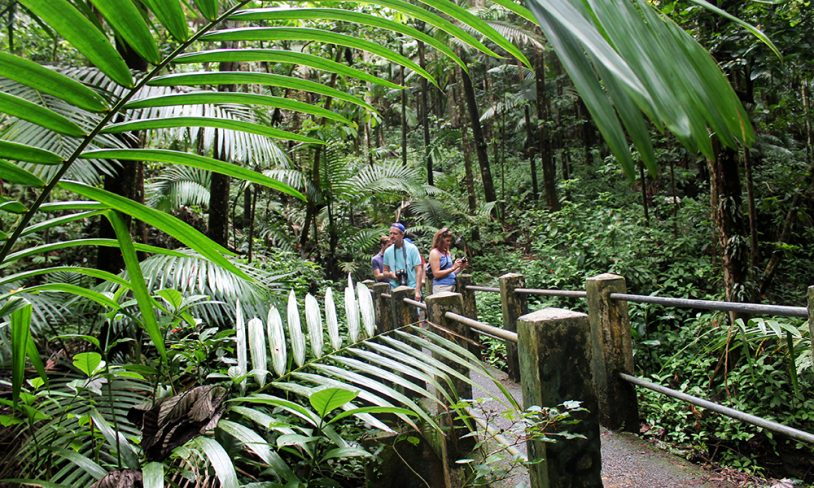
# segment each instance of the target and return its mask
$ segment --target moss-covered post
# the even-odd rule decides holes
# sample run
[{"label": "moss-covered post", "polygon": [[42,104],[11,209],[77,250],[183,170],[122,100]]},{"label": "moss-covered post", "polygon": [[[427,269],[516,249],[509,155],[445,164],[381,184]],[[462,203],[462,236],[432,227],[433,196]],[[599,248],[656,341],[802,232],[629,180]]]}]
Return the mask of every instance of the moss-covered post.
[{"label": "moss-covered post", "polygon": [[372,295],[375,311],[375,319],[377,326],[377,330],[381,332],[392,330],[392,324],[391,322],[392,314],[389,300],[382,295],[390,292],[390,286],[386,283],[374,283],[369,285],[368,286]]},{"label": "moss-covered post", "polygon": [[[461,293],[441,292],[426,298],[428,320],[441,328],[434,331],[463,347],[468,347],[465,338],[470,336],[469,327],[444,317],[447,312],[461,314],[463,303]],[[463,457],[471,451],[474,446],[475,439],[471,436],[462,438],[469,431],[461,420],[455,420],[458,415],[455,411],[449,410],[439,416],[440,423],[447,433],[447,451],[448,459],[452,462]],[[451,382],[455,392],[460,399],[472,399],[472,387],[469,382],[450,376]],[[469,369],[455,361],[450,360],[443,356],[433,353],[434,357],[466,378],[469,378]],[[445,406],[449,407],[448,402],[439,392],[438,397]],[[450,332],[445,334],[444,329]]]},{"label": "moss-covered post", "polygon": [[[468,286],[473,284],[472,275],[470,274],[457,275],[457,290],[462,295],[463,303],[463,310],[461,314],[469,318],[476,320],[478,319],[475,292],[466,288]],[[479,353],[479,348],[474,342],[469,344],[468,350],[477,356]],[[475,336],[474,332],[471,337]]]},{"label": "moss-covered post", "polygon": [[415,306],[406,304],[403,298],[414,299],[415,295],[414,289],[406,286],[401,286],[391,291],[391,324],[394,329],[409,324],[418,322],[418,314]]},{"label": "moss-covered post", "polygon": [[[504,275],[499,278],[502,309],[503,328],[510,331],[517,332],[517,319],[527,311],[526,296],[515,293],[515,289],[525,287],[525,281],[523,275],[514,273],[510,273]],[[518,358],[517,345],[510,342],[506,342],[507,356],[507,364],[509,377],[516,382],[520,380],[520,371]]]},{"label": "moss-covered post", "polygon": [[610,293],[626,293],[626,283],[623,277],[613,274],[601,274],[587,280],[586,287],[593,346],[593,364],[601,425],[611,429],[638,433],[639,427],[638,408],[635,387],[619,378],[619,372],[633,374],[633,360],[631,330],[626,301],[610,300]]},{"label": "moss-covered post", "polygon": [[602,487],[599,422],[591,369],[591,332],[587,315],[563,309],[548,308],[521,316],[518,320],[518,344],[524,407],[555,407],[567,401],[579,401],[587,411],[573,414],[576,424],[554,426],[556,431],[582,435],[586,438],[560,439],[552,444],[532,440],[528,442],[529,460],[544,459],[540,463],[529,465],[531,488],[556,487]]},{"label": "moss-covered post", "polygon": [[[814,338],[814,286],[810,286],[808,289],[808,320],[810,332],[810,337]],[[814,357],[814,340],[812,340],[812,354]]]}]

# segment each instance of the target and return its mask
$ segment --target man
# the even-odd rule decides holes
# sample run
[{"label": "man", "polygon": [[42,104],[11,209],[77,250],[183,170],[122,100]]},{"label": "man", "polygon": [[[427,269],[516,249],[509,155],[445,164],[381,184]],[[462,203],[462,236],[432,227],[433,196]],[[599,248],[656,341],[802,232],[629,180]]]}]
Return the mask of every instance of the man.
[{"label": "man", "polygon": [[423,279],[422,262],[420,254],[416,246],[404,240],[405,230],[404,224],[398,223],[393,223],[390,227],[388,234],[392,245],[385,250],[384,255],[384,271],[383,275],[390,280],[391,289],[400,286],[400,282],[398,272],[403,270],[406,273],[407,285],[415,290],[415,301],[421,301],[421,288]]}]

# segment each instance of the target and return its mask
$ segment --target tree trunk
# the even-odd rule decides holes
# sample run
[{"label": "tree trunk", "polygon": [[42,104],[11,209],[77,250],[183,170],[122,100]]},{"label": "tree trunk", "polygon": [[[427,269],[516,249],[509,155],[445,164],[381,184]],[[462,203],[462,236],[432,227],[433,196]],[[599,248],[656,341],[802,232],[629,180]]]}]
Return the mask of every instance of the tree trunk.
[{"label": "tree trunk", "polygon": [[534,139],[533,130],[531,126],[530,110],[528,105],[524,105],[524,119],[526,127],[527,136],[526,149],[526,153],[529,160],[532,188],[533,200],[537,200],[539,196],[538,180],[537,175],[537,170],[535,162]]},{"label": "tree trunk", "polygon": [[644,169],[644,164],[640,161],[638,165],[639,169],[640,183],[641,185],[642,201],[644,217],[646,226],[649,226],[649,205],[647,191],[647,181]]},{"label": "tree trunk", "polygon": [[548,208],[553,211],[559,210],[560,207],[556,191],[556,170],[554,161],[552,155],[551,141],[546,126],[548,119],[548,104],[545,89],[545,64],[544,53],[538,50],[536,58],[536,84],[538,128],[539,132],[538,142],[540,146],[539,152],[543,171],[543,182],[545,197]]},{"label": "tree trunk", "polygon": [[[745,225],[742,212],[742,201],[737,152],[729,148],[716,147],[716,159],[707,161],[709,170],[711,206],[722,259],[726,299],[735,302],[747,301],[750,297],[747,291],[748,261],[747,239],[745,235]],[[738,314],[730,314],[734,321]]]},{"label": "tree trunk", "polygon": [[[143,163],[132,161],[121,161],[120,166],[113,175],[105,175],[103,179],[104,189],[110,192],[140,203],[144,203],[143,184]],[[97,253],[97,267],[102,270],[117,274],[124,269],[124,261],[120,250],[116,247],[99,247]],[[126,44],[117,40],[116,47],[130,69],[145,72],[148,66],[147,62],[142,58]],[[99,237],[104,238],[117,239],[112,227],[106,218],[100,218]],[[144,144],[140,135],[136,137],[124,135],[120,138],[129,148],[139,148]],[[140,220],[137,224],[137,237],[143,239],[145,231],[144,225]],[[126,225],[130,227],[132,220],[129,215],[122,213],[121,215]]]},{"label": "tree trunk", "polygon": [[483,134],[480,122],[480,116],[473,86],[470,78],[468,74],[462,70],[460,70],[464,88],[464,94],[469,113],[471,126],[484,189],[485,200],[488,202],[493,202],[497,200],[495,189],[488,160],[487,147]]},{"label": "tree trunk", "polygon": [[[427,181],[429,185],[434,185],[433,170],[433,161],[431,153],[431,145],[429,124],[428,109],[429,84],[426,78],[420,76],[420,81],[421,93],[419,106],[420,118],[423,134],[425,163],[427,174]],[[424,42],[418,41],[418,48],[419,64],[422,68],[426,68],[425,51]]]},{"label": "tree trunk", "polygon": [[[408,130],[406,113],[407,107],[407,90],[404,86],[401,91],[401,148],[402,164],[405,168],[407,165],[407,134]],[[400,85],[405,86],[405,67],[400,65]],[[403,45],[400,45],[399,51],[403,56]]]},{"label": "tree trunk", "polygon": [[754,193],[752,169],[753,168],[751,156],[749,148],[743,148],[743,161],[747,194],[748,208],[748,219],[750,239],[750,265],[752,269],[757,269],[760,258],[760,254],[757,229],[757,212]]},{"label": "tree trunk", "polygon": [[[210,180],[210,197],[207,235],[214,241],[223,246],[228,246],[229,202],[230,177],[212,172]],[[221,150],[221,131],[216,128],[214,140],[213,158],[226,161],[230,155]],[[233,71],[236,67],[235,62],[220,62],[218,71]],[[218,85],[218,91],[231,92],[236,90],[235,85]],[[221,48],[232,48],[236,44],[232,42],[221,44]]]}]

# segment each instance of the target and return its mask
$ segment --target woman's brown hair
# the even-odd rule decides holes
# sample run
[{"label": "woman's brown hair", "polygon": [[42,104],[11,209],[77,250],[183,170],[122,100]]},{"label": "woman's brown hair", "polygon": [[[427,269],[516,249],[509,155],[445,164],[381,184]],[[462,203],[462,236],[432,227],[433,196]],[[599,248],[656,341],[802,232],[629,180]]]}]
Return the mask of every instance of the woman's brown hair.
[{"label": "woman's brown hair", "polygon": [[436,232],[433,238],[432,243],[432,248],[439,249],[441,248],[442,241],[448,236],[451,236],[451,231],[447,227],[443,227]]}]

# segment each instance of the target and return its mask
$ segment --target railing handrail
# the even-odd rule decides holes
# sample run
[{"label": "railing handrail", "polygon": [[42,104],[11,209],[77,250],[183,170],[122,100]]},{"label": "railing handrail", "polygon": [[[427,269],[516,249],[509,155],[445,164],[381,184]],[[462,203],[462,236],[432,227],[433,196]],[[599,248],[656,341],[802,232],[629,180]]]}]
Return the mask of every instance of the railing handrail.
[{"label": "railing handrail", "polygon": [[517,343],[518,339],[517,333],[505,330],[452,312],[446,312],[445,317],[458,322],[478,331],[483,332],[494,337]]},{"label": "railing handrail", "polygon": [[415,306],[424,310],[427,310],[427,305],[424,303],[411,299],[407,298],[403,298],[403,301],[408,304],[411,305]]},{"label": "railing handrail", "polygon": [[[617,293],[610,293],[610,300],[623,300],[636,303],[647,303],[674,307],[731,312],[740,312],[754,314],[764,314],[779,316],[809,318],[808,308],[800,306],[795,306],[706,300]],[[535,288],[518,288],[513,291],[519,294],[546,296],[554,296],[576,298],[587,298],[587,292],[578,290],[541,289]],[[501,288],[473,285],[468,285],[465,290],[499,293]]]},{"label": "railing handrail", "polygon": [[617,293],[610,293],[609,298],[616,300],[623,300],[631,302],[646,303],[671,306],[682,308],[692,308],[709,310],[754,313],[764,313],[777,316],[785,316],[807,318],[809,313],[806,307],[761,304],[740,302],[732,302],[652,296]]},{"label": "railing handrail", "polygon": [[635,385],[661,393],[738,420],[747,423],[776,432],[799,441],[814,444],[814,434],[797,429],[760,417],[750,414],[707,400],[675,390],[660,385],[634,376],[623,373],[618,373],[622,379]]}]

